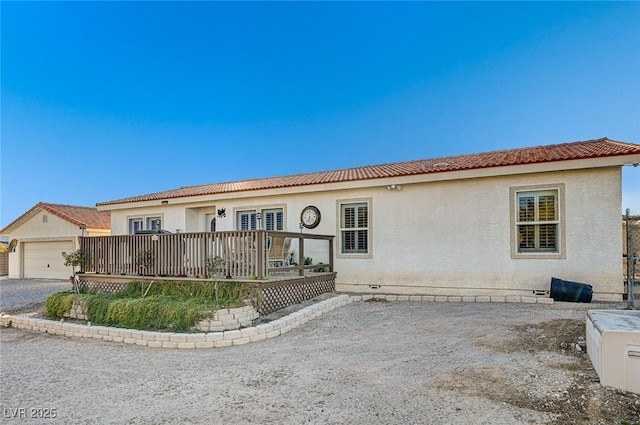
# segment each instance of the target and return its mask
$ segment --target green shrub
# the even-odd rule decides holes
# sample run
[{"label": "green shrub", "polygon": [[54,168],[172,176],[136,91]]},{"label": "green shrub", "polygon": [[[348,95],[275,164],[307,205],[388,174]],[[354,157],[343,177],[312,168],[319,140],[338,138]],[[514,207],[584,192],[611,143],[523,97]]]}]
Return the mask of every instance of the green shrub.
[{"label": "green shrub", "polygon": [[61,319],[64,313],[70,311],[74,301],[83,296],[67,291],[53,294],[47,298],[45,305],[45,313],[48,318],[55,319]]},{"label": "green shrub", "polygon": [[47,300],[47,317],[60,318],[63,313],[70,310],[73,302],[80,298],[86,299],[87,316],[92,324],[146,330],[161,330],[186,331],[211,314],[212,310],[239,306],[244,298],[250,296],[255,299],[258,293],[254,288],[235,282],[217,282],[218,299],[216,299],[216,283],[212,282],[201,283],[193,282],[130,282],[122,292],[111,294],[88,294],[78,295],[67,291],[51,295]]},{"label": "green shrub", "polygon": [[121,294],[127,297],[138,297],[146,291],[146,296],[158,296],[156,295],[179,297],[199,297],[216,301],[216,284],[217,286],[217,300],[221,305],[230,306],[238,306],[243,298],[253,296],[255,291],[248,286],[235,282],[212,282],[210,281],[202,283],[196,282],[172,282],[168,281],[154,282],[152,283],[135,281],[128,284]]},{"label": "green shrub", "polygon": [[184,331],[190,329],[209,314],[211,310],[220,306],[205,300],[187,299],[176,297],[157,295],[140,298],[119,298],[102,295],[93,297],[87,301],[88,316],[93,324],[129,328],[133,329],[156,330],[170,329],[176,331]]},{"label": "green shrub", "polygon": [[107,325],[106,317],[111,303],[118,299],[118,294],[95,294],[87,298],[86,304],[87,314],[88,318],[96,324],[102,324]]}]

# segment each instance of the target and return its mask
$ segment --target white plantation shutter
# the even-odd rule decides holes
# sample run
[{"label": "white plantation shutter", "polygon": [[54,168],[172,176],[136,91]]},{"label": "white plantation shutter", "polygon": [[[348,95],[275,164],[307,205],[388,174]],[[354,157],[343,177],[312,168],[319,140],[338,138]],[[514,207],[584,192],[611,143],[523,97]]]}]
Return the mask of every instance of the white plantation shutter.
[{"label": "white plantation shutter", "polygon": [[547,190],[545,191],[528,191],[518,192],[516,197],[517,211],[517,220],[516,224],[518,239],[518,252],[558,252],[558,239],[559,225],[558,202],[558,190]]},{"label": "white plantation shutter", "polygon": [[277,231],[281,231],[284,229],[283,214],[283,209],[272,209],[270,210],[263,210],[263,213],[265,230]]},{"label": "white plantation shutter", "polygon": [[346,254],[364,254],[368,253],[369,223],[368,216],[368,203],[355,203],[353,204],[343,204],[341,207],[341,253]]},{"label": "white plantation shutter", "polygon": [[248,211],[239,211],[237,214],[237,224],[238,230],[256,230],[256,210],[250,210]]}]

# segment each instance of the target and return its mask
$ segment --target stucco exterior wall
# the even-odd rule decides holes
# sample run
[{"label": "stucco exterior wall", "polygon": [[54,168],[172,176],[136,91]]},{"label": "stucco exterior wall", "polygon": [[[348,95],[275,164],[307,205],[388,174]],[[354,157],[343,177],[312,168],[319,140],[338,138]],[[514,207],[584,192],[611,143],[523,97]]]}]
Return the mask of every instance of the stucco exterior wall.
[{"label": "stucco exterior wall", "polygon": [[[320,224],[308,233],[335,235],[335,270],[337,274],[336,288],[342,291],[432,295],[531,295],[532,290],[549,290],[551,276],[594,284],[594,299],[620,300],[622,295],[620,214],[621,208],[621,174],[619,166],[605,168],[480,177],[467,179],[404,183],[401,190],[388,190],[386,181],[369,183],[367,187],[352,188],[315,187],[307,193],[270,193],[258,196],[228,194],[217,199],[171,200],[169,205],[159,203],[134,209],[121,206],[112,210],[112,234],[128,234],[128,218],[135,216],[163,215],[163,227],[171,231],[206,231],[204,215],[225,208],[226,216],[216,218],[217,230],[233,230],[236,226],[235,212],[244,209],[280,207],[284,210],[285,231],[299,231],[300,211],[309,204],[320,208],[322,218]],[[563,226],[565,243],[562,258],[512,258],[511,187],[562,185],[564,197],[560,201],[564,213]],[[358,258],[340,255],[339,222],[339,201],[365,200],[369,202],[371,250],[368,255]],[[317,261],[327,261],[324,246],[305,246],[305,254]]]},{"label": "stucco exterior wall", "polygon": [[[530,294],[534,290],[549,290],[551,276],[594,284],[594,299],[619,300],[623,285],[620,273],[621,247],[619,216],[621,202],[619,169],[602,169],[465,180],[406,186],[399,192],[384,192],[374,195],[373,242],[373,258],[357,260],[336,259],[338,275],[337,288],[352,291],[361,291],[369,285],[380,285],[379,291],[407,294],[449,295]],[[564,184],[565,234],[565,259],[511,258],[511,237],[510,188],[515,186]]]}]

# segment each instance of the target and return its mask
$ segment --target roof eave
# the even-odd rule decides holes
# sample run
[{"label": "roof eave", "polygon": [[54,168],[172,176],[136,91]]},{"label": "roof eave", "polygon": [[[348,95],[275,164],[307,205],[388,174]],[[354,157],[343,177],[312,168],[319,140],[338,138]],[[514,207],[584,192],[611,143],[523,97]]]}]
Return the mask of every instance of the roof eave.
[{"label": "roof eave", "polygon": [[[410,174],[386,177],[364,178],[337,182],[308,184],[261,189],[178,196],[160,196],[150,199],[127,201],[125,200],[101,203],[97,205],[99,211],[105,211],[134,208],[156,207],[161,205],[165,201],[171,204],[209,202],[213,200],[221,200],[237,198],[282,195],[364,188],[368,187],[385,186],[389,184],[410,184],[498,176],[596,168],[617,167],[640,162],[640,153],[631,155],[618,155],[540,162],[525,164],[493,166],[463,169],[434,171],[416,174]],[[166,194],[165,191],[157,194]]]}]

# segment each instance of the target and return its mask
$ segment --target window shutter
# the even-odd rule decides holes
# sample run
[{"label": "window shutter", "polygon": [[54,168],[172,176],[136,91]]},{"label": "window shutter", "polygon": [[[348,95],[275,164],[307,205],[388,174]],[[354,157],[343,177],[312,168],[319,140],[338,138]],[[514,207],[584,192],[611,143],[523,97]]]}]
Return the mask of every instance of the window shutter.
[{"label": "window shutter", "polygon": [[557,252],[558,248],[558,230],[559,226],[558,215],[558,190],[547,190],[545,191],[530,191],[517,193],[517,218],[518,252]]}]

